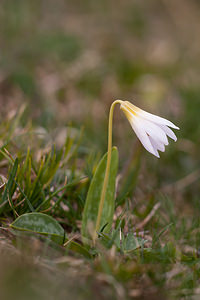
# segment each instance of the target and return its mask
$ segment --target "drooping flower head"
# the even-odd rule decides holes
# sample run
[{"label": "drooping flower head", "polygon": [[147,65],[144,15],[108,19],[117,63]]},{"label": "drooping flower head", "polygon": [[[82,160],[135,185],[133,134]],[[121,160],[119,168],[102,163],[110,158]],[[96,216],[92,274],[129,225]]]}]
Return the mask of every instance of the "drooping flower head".
[{"label": "drooping flower head", "polygon": [[167,136],[171,138],[176,142],[177,138],[173,131],[169,127],[176,129],[180,129],[168,120],[158,116],[154,115],[143,110],[130,103],[129,101],[120,101],[120,108],[125,114],[137,136],[144,147],[148,151],[154,155],[159,158],[160,157],[158,151],[165,152],[165,147],[169,144]]}]

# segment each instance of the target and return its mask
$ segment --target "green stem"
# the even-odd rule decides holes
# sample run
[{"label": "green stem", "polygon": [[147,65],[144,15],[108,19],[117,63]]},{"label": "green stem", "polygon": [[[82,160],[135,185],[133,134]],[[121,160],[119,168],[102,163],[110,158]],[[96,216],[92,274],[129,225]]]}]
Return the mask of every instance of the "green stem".
[{"label": "green stem", "polygon": [[94,236],[94,240],[96,240],[97,234],[97,233],[99,230],[102,214],[104,204],[109,177],[111,160],[112,148],[112,133],[113,115],[114,109],[116,104],[121,104],[122,102],[121,100],[117,100],[113,102],[110,108],[109,118],[108,129],[108,144],[107,161],[105,175],[102,190],[99,206],[96,224]]}]

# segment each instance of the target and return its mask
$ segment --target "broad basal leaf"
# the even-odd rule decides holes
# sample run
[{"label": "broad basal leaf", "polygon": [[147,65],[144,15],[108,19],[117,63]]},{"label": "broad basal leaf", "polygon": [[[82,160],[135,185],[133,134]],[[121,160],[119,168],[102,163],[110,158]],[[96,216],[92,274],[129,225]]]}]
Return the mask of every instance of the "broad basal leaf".
[{"label": "broad basal leaf", "polygon": [[[98,212],[100,200],[105,173],[107,158],[107,154],[105,154],[101,160],[98,165],[95,173],[90,185],[87,196],[83,214],[82,223],[82,234],[83,238],[90,238],[94,231],[97,219]],[[115,184],[118,166],[118,151],[116,147],[113,147],[111,160],[110,173],[104,204],[100,225],[100,229],[104,226],[104,232],[108,232],[111,228],[113,218],[115,202]]]},{"label": "broad basal leaf", "polygon": [[52,217],[42,213],[37,213],[33,212],[35,213],[30,213],[24,214],[19,217],[10,225],[13,229],[18,230],[26,231],[40,234],[48,236],[52,237],[50,238],[61,245],[63,243],[65,238],[65,234],[64,230],[58,222],[53,218]]}]

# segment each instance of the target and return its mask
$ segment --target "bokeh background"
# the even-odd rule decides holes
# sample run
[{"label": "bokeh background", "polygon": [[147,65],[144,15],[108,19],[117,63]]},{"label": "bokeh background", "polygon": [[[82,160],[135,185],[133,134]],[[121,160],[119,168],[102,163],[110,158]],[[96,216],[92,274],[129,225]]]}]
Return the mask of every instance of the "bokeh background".
[{"label": "bokeh background", "polygon": [[[170,119],[182,129],[178,134],[178,142],[167,149],[167,154],[162,155],[162,162],[154,168],[159,168],[165,178],[170,177],[173,181],[185,176],[196,169],[199,163],[199,144],[200,128],[199,124],[200,56],[199,36],[200,32],[200,5],[199,1],[174,0],[124,1],[86,1],[20,0],[2,0],[0,4],[0,90],[1,118],[19,108],[22,104],[27,103],[25,123],[30,121],[49,130],[56,127],[71,124],[77,128],[84,127],[85,142],[89,147],[103,152],[106,150],[108,113],[110,105],[114,99],[129,100],[146,110]],[[135,137],[129,125],[122,114],[118,111],[115,115],[114,130],[114,142],[119,148],[122,161],[131,155],[131,149],[135,148]],[[156,164],[147,153],[147,160],[151,163]],[[167,173],[169,162],[170,168]]]},{"label": "bokeh background", "polygon": [[167,118],[179,126],[178,141],[169,145],[159,161],[142,149],[126,119],[120,111],[116,108],[114,122],[114,143],[119,148],[120,158],[120,171],[122,175],[128,163],[142,150],[141,166],[135,196],[136,201],[142,210],[141,200],[144,206],[156,191],[166,192],[171,198],[179,214],[185,218],[200,212],[199,195],[200,158],[199,154],[200,138],[200,2],[196,0],[112,0],[108,1],[82,0],[67,1],[61,0],[0,0],[0,119],[10,118],[26,103],[26,108],[21,120],[23,127],[30,123],[50,134],[57,128],[60,133],[67,125],[79,130],[83,127],[82,151],[102,154],[106,151],[107,141],[107,127],[109,108],[113,100],[118,99],[127,100],[150,112]]}]

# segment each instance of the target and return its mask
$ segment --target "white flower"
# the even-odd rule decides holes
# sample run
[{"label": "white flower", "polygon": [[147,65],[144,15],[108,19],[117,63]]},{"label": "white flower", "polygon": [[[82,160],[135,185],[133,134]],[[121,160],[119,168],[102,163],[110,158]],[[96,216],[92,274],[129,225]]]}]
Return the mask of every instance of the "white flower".
[{"label": "white flower", "polygon": [[154,155],[159,158],[158,150],[164,152],[165,150],[165,146],[169,144],[167,136],[171,138],[176,142],[177,138],[173,131],[169,127],[176,129],[180,129],[169,121],[165,119],[147,112],[139,108],[127,101],[120,101],[120,108],[122,109],[130,123],[137,136],[141,142],[145,149]]}]

